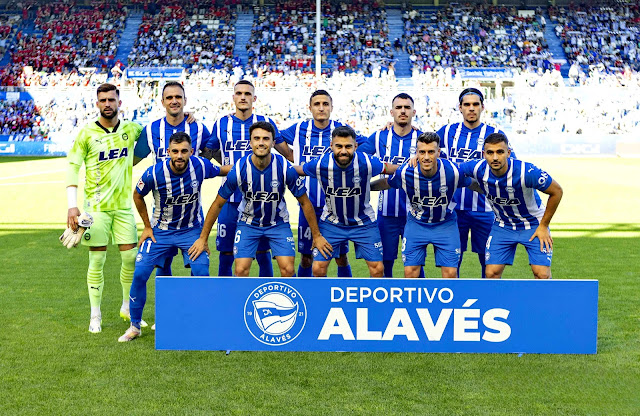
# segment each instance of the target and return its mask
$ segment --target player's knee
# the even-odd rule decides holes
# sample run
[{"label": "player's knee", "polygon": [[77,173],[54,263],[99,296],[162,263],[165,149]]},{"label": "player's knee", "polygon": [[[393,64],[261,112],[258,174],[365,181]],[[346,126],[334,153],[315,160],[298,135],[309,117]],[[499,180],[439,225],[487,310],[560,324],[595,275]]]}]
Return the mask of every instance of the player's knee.
[{"label": "player's knee", "polygon": [[302,254],[301,257],[301,267],[303,268],[307,268],[312,267],[313,261],[313,256],[308,254]]},{"label": "player's knee", "polygon": [[235,275],[238,277],[248,277],[249,275],[250,270],[250,266],[247,267],[243,265],[236,265],[235,270]]},{"label": "player's knee", "polygon": [[349,261],[346,253],[342,253],[336,260],[336,265],[337,263],[338,267],[345,267],[349,265]]},{"label": "player's knee", "polygon": [[502,272],[498,270],[487,268],[485,271],[486,278],[493,279],[497,279],[501,278],[501,276]]},{"label": "player's knee", "polygon": [[373,262],[369,264],[369,268],[371,277],[381,278],[384,274],[384,266],[382,262]]},{"label": "player's knee", "polygon": [[441,269],[441,273],[443,278],[457,278],[457,270],[456,268],[448,267],[442,267]]},{"label": "player's knee", "polygon": [[317,262],[313,262],[312,271],[314,276],[317,277],[325,277],[327,273],[328,263],[326,262],[319,262],[315,261]]},{"label": "player's knee", "polygon": [[551,273],[550,268],[546,270],[533,270],[534,278],[537,279],[550,279],[551,277]]},{"label": "player's knee", "polygon": [[293,277],[294,273],[294,267],[295,266],[291,265],[280,266],[281,277]]}]

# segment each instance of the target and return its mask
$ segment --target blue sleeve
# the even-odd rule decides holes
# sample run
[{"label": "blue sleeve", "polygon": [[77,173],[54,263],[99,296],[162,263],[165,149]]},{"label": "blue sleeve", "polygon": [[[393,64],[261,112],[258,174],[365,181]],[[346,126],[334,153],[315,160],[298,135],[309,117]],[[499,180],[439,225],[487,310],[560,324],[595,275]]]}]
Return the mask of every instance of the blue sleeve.
[{"label": "blue sleeve", "polygon": [[388,184],[393,188],[397,189],[401,189],[402,187],[402,169],[404,165],[403,163],[403,165],[399,167],[393,175],[387,178]]},{"label": "blue sleeve", "polygon": [[440,138],[442,145],[442,143],[445,139],[444,134],[446,126],[442,126],[436,133]]},{"label": "blue sleeve", "polygon": [[148,156],[151,151],[149,147],[147,137],[146,128],[143,128],[139,137],[135,145],[134,152],[134,156],[138,157],[142,159]]},{"label": "blue sleeve", "polygon": [[479,161],[470,161],[459,164],[459,167],[461,175],[469,177],[473,177],[473,171],[478,162]]},{"label": "blue sleeve", "polygon": [[205,179],[212,178],[219,176],[220,172],[220,167],[217,166],[205,158],[199,158],[203,161],[205,168],[205,173],[204,177]]},{"label": "blue sleeve", "polygon": [[307,162],[302,165],[303,169],[304,172],[307,176],[317,178],[316,171],[318,163],[320,163],[320,158],[315,158]]},{"label": "blue sleeve", "polygon": [[149,192],[153,190],[154,184],[152,172],[155,165],[148,168],[143,174],[138,182],[136,186],[136,192],[142,196],[146,196]]},{"label": "blue sleeve", "polygon": [[286,129],[281,131],[281,135],[284,141],[290,145],[293,145],[295,138],[296,124],[293,125]]},{"label": "blue sleeve", "polygon": [[288,164],[289,165],[286,171],[286,182],[287,186],[294,196],[297,198],[301,197],[304,194],[306,194],[306,188],[304,185],[304,179],[300,177],[292,166]]},{"label": "blue sleeve", "polygon": [[206,144],[205,147],[206,148],[214,150],[219,150],[220,148],[220,144],[218,136],[217,138],[218,125],[219,121],[215,123],[214,124],[210,133],[209,139]]},{"label": "blue sleeve", "polygon": [[280,132],[274,121],[270,118],[267,120],[272,124],[274,128],[276,133],[275,138],[275,144],[277,144],[281,143],[285,141]]},{"label": "blue sleeve", "polygon": [[534,165],[529,163],[525,163],[525,167],[526,171],[522,173],[525,175],[525,186],[537,189],[541,191],[545,191],[551,184],[553,180],[551,176],[546,172],[540,169]]},{"label": "blue sleeve", "polygon": [[386,166],[384,162],[382,162],[379,158],[374,156],[369,156],[372,168],[372,177],[381,174],[384,170]]},{"label": "blue sleeve", "polygon": [[210,140],[211,136],[211,134],[207,127],[203,125],[203,131],[201,144],[199,150],[204,150],[207,146]]},{"label": "blue sleeve", "polygon": [[459,181],[458,182],[458,187],[460,188],[467,187],[473,183],[471,182],[473,182],[471,178],[467,176],[461,176]]},{"label": "blue sleeve", "polygon": [[375,133],[368,138],[367,138],[363,144],[359,143],[358,150],[358,151],[372,155],[375,153],[375,138],[376,134]]},{"label": "blue sleeve", "polygon": [[218,194],[225,199],[229,199],[234,193],[237,189],[237,176],[238,174],[236,170],[236,164],[227,175],[227,179],[223,185],[219,188]]}]

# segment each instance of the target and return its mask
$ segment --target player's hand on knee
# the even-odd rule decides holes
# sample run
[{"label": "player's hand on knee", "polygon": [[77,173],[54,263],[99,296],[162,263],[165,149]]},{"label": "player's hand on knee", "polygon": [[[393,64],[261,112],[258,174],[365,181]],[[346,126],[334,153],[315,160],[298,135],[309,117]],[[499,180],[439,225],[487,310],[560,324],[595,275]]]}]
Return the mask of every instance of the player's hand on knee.
[{"label": "player's hand on knee", "polygon": [[145,227],[142,233],[138,243],[138,247],[140,247],[147,239],[151,239],[153,241],[152,242],[156,243],[156,240],[153,232],[153,228]]},{"label": "player's hand on knee", "polygon": [[313,247],[317,248],[320,253],[322,254],[325,259],[329,259],[331,256],[333,249],[333,248],[329,242],[321,235],[318,236],[313,238]]},{"label": "player's hand on knee", "polygon": [[207,240],[200,238],[198,238],[192,245],[188,250],[189,258],[193,261],[197,259],[201,253],[205,251],[210,255],[210,249],[209,249]]},{"label": "player's hand on knee", "polygon": [[79,243],[86,229],[90,227],[93,223],[93,219],[91,215],[87,213],[83,213],[76,218],[77,223],[76,228],[68,227],[59,238],[62,244],[69,249],[76,247]]},{"label": "player's hand on knee", "polygon": [[545,252],[548,253],[552,252],[553,248],[553,241],[550,232],[549,228],[542,225],[539,225],[534,233],[531,237],[529,241],[533,241],[537,237],[540,242],[540,248],[541,252]]},{"label": "player's hand on knee", "polygon": [[69,208],[68,210],[67,227],[72,229],[73,230],[77,230],[78,226],[78,218],[81,214],[79,208],[75,207],[73,208]]}]

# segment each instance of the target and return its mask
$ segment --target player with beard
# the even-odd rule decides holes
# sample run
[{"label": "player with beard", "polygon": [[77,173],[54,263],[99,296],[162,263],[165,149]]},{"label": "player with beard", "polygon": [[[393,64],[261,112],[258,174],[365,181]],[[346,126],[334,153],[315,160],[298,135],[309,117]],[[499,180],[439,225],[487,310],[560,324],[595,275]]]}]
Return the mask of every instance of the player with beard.
[{"label": "player with beard", "polygon": [[[134,145],[141,131],[141,126],[136,123],[119,119],[118,113],[121,103],[118,89],[113,84],[101,84],[97,90],[97,107],[100,113],[98,119],[84,126],[76,138],[68,155],[67,186],[68,214],[67,219],[68,230],[74,231],[76,240],[67,247],[75,246],[82,238],[82,244],[89,247],[89,264],[87,274],[87,282],[91,308],[89,331],[93,333],[101,332],[102,315],[100,310],[104,284],[104,275],[103,271],[106,258],[106,248],[110,240],[119,247],[122,262],[120,272],[123,300],[119,315],[126,320],[130,319],[129,304],[129,293],[135,266],[137,234],[135,219],[131,204],[131,182]],[[93,224],[88,228],[89,224],[83,221],[79,224],[78,219],[81,214],[78,207],[77,194],[79,171],[82,164],[85,164],[84,205],[83,219],[88,212],[93,218]]]},{"label": "player with beard", "polygon": [[[141,335],[141,319],[147,296],[146,288],[147,282],[154,268],[165,263],[168,256],[173,257],[176,250],[181,248],[185,265],[190,267],[194,276],[209,276],[209,258],[208,253],[199,256],[189,257],[187,252],[200,235],[204,218],[201,203],[201,187],[204,180],[229,173],[230,166],[219,168],[206,159],[194,156],[190,136],[184,132],[177,132],[170,136],[168,151],[169,159],[158,163],[148,168],[142,176],[137,185],[133,197],[134,202],[144,224],[144,229],[138,243],[135,272],[130,293],[131,327],[119,338],[119,342],[131,341]],[[144,198],[149,192],[153,192],[153,198],[157,203],[150,221]]]},{"label": "player with beard", "polygon": [[[316,178],[323,188],[325,195],[325,205],[320,220],[320,230],[332,247],[338,247],[350,241],[354,241],[356,257],[366,259],[371,277],[382,277],[384,272],[382,260],[382,244],[374,212],[369,202],[371,178],[380,174],[393,174],[398,167],[361,152],[356,152],[356,133],[350,126],[341,126],[332,131],[331,152],[327,152],[322,156],[295,168],[299,174]],[[314,250],[313,273],[316,277],[326,276],[330,259],[326,259],[319,250]],[[335,250],[332,257],[339,255]]]}]

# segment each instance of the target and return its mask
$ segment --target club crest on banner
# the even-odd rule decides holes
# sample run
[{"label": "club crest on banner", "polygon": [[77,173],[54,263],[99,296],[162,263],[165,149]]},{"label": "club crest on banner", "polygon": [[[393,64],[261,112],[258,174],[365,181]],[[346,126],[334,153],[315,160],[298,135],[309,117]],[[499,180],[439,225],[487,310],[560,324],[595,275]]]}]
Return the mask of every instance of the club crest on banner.
[{"label": "club crest on banner", "polygon": [[246,300],[244,318],[246,327],[255,339],[264,344],[276,346],[286,344],[294,340],[303,330],[306,322],[307,314],[306,305],[300,293],[290,285],[279,282],[270,282],[261,285],[252,291]]}]

